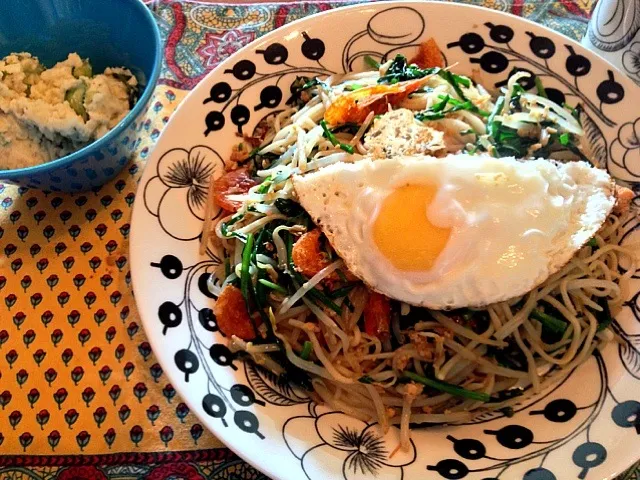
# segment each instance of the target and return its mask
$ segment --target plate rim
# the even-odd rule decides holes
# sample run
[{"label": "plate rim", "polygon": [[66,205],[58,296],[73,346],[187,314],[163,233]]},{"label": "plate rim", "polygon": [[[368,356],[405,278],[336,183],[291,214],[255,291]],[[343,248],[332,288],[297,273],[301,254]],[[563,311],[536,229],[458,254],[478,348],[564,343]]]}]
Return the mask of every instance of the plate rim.
[{"label": "plate rim", "polygon": [[[139,299],[144,297],[138,286],[136,254],[133,246],[139,243],[138,236],[145,237],[144,232],[138,233],[136,218],[145,215],[144,187],[153,176],[152,167],[156,166],[160,158],[160,152],[156,153],[156,147],[179,113],[192,103],[192,97],[196,97],[205,84],[247,52],[276,38],[281,38],[285,31],[291,33],[300,25],[310,22],[316,22],[318,18],[359,10],[374,12],[387,7],[402,6],[418,6],[422,8],[448,8],[486,12],[511,19],[515,23],[530,25],[534,30],[550,33],[561,38],[573,46],[588,52],[609,68],[625,79],[625,87],[633,85],[631,94],[640,94],[640,86],[631,80],[627,74],[601,56],[583,46],[579,41],[551,28],[515,14],[479,5],[433,0],[384,0],[373,2],[364,2],[341,6],[306,16],[285,24],[255,39],[238,50],[221,62],[197,83],[182,100],[163,129],[145,165],[136,190],[136,200],[132,209],[129,251],[131,266],[131,279],[135,302],[145,333],[154,353],[162,350],[162,343],[156,334],[155,319],[146,317],[138,306]],[[277,462],[266,462],[262,464],[256,461],[259,457],[246,449],[239,448],[242,441],[228,443],[225,433],[225,428],[211,424],[195,399],[182,395],[183,388],[175,388],[181,398],[207,430],[236,455],[262,473],[275,480],[288,480],[292,478],[277,468]],[[172,385],[181,385],[182,377],[169,360],[169,369],[165,365],[165,360],[156,356]],[[621,471],[610,473],[612,479],[624,472],[640,459],[639,457],[622,462],[625,466]]]}]

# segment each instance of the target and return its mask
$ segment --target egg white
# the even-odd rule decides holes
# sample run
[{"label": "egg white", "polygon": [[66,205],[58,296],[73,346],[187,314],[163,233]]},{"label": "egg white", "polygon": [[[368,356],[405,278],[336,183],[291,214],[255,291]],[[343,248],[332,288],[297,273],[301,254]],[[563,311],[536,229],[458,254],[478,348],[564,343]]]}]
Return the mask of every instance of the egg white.
[{"label": "egg white", "polygon": [[[308,174],[294,177],[294,187],[300,203],[322,229],[338,254],[352,272],[375,290],[397,300],[434,309],[446,309],[470,306],[477,307],[512,298],[528,292],[566,264],[581,246],[597,232],[614,206],[613,182],[607,173],[584,162],[558,163],[543,159],[526,161],[459,154],[443,158],[405,157],[377,161],[363,160],[352,164],[338,163]],[[449,240],[429,271],[400,271],[378,249],[372,237],[372,227],[384,198],[399,187],[421,183],[437,184],[437,193],[427,212],[428,221],[439,227],[452,228]],[[412,238],[405,241],[429,241]]]}]

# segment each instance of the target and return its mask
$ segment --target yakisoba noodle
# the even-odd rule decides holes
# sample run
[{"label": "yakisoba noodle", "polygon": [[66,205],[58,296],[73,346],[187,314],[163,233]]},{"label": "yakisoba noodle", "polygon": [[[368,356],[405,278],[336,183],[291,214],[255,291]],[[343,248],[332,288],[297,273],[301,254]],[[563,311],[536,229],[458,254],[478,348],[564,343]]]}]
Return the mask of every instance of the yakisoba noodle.
[{"label": "yakisoba noodle", "polygon": [[[363,330],[363,313],[370,293],[364,284],[348,276],[345,266],[328,244],[321,247],[331,259],[311,279],[302,275],[292,261],[292,245],[314,226],[297,205],[291,178],[337,162],[353,162],[365,157],[381,158],[393,151],[438,156],[460,151],[496,156],[539,157],[568,160],[585,157],[579,107],[566,109],[540,95],[524,92],[517,82],[528,73],[513,74],[506,88],[495,96],[470,79],[439,68],[420,69],[399,56],[376,70],[321,79],[298,78],[292,88],[293,96],[287,108],[268,120],[261,139],[248,139],[236,148],[231,159],[250,167],[246,175],[254,178],[251,188],[221,191],[216,183],[209,190],[209,204],[220,202],[237,210],[213,224],[206,222],[202,246],[211,242],[223,248],[226,257],[209,289],[221,298],[215,308],[221,330],[230,337],[232,350],[244,352],[260,365],[308,387],[317,401],[366,421],[377,421],[385,431],[391,424],[400,426],[402,448],[409,445],[409,427],[413,424],[468,421],[482,412],[501,409],[509,415],[509,408],[559,381],[615,335],[606,327],[628,296],[630,278],[636,267],[633,251],[619,245],[628,208],[619,204],[596,235],[564,267],[526,295],[476,310],[432,311],[395,303],[390,316],[389,337],[379,338]],[[388,111],[411,115],[430,128],[430,138],[395,139],[393,144],[379,144],[365,134],[378,127]],[[226,288],[240,292],[251,315],[235,311],[229,319],[224,305]],[[235,329],[242,320],[252,327],[243,340]],[[339,277],[344,287],[327,289],[322,281]],[[363,92],[358,102],[336,109],[357,91]],[[251,142],[260,143],[249,154]],[[411,86],[411,93],[396,93]]]}]

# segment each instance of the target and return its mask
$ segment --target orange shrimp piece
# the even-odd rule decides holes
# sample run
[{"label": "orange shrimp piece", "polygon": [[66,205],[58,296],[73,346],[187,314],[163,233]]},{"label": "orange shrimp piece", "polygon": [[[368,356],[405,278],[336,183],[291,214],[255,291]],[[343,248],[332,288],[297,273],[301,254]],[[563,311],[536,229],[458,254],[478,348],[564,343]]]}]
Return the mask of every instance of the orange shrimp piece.
[{"label": "orange shrimp piece", "polygon": [[295,243],[292,250],[292,258],[293,262],[299,271],[308,278],[312,277],[330,264],[331,262],[325,252],[320,249],[320,239],[322,232],[318,229],[314,229],[302,235]]},{"label": "orange shrimp piece", "polygon": [[634,192],[630,189],[622,186],[616,185],[615,190],[616,203],[613,209],[613,213],[618,215],[625,214],[629,211],[630,206],[635,196]]},{"label": "orange shrimp piece", "polygon": [[242,202],[231,200],[227,197],[234,195],[247,193],[251,187],[255,186],[258,183],[250,175],[247,167],[243,167],[226,173],[215,180],[213,186],[215,193],[214,200],[217,205],[225,210],[232,212],[236,211],[242,206]]},{"label": "orange shrimp piece", "polygon": [[443,55],[434,38],[430,38],[420,44],[417,54],[411,59],[409,63],[414,64],[423,69],[437,67],[444,68],[445,64]]},{"label": "orange shrimp piece", "polygon": [[391,307],[389,298],[379,293],[371,291],[363,312],[364,316],[364,322],[365,332],[382,340],[389,337],[391,316]]},{"label": "orange shrimp piece", "polygon": [[381,84],[362,88],[340,96],[329,106],[325,113],[324,118],[329,125],[339,125],[347,123],[363,123],[371,111],[376,114],[382,114],[386,112],[389,104],[396,105],[424,84],[425,78],[388,85]]},{"label": "orange shrimp piece", "polygon": [[[223,333],[228,336],[234,335],[244,340],[253,340],[256,336],[246,305],[240,289],[232,285],[228,284],[222,291],[214,307],[214,312],[218,326]],[[259,318],[255,320],[256,326],[262,324]]]}]

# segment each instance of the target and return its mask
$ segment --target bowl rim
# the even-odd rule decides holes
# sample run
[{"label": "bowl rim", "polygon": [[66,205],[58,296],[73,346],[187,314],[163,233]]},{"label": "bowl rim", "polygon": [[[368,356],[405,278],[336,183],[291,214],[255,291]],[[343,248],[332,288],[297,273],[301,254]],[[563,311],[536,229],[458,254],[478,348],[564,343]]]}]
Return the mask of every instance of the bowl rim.
[{"label": "bowl rim", "polygon": [[132,109],[111,129],[103,136],[72,153],[51,161],[23,168],[0,170],[0,180],[14,180],[27,175],[40,174],[59,169],[69,165],[84,157],[90,149],[102,149],[127,128],[134,118],[138,116],[146,106],[154,91],[159,77],[163,54],[163,44],[158,25],[150,9],[140,0],[116,0],[122,3],[128,3],[140,12],[146,22],[150,24],[154,41],[154,63],[149,77],[140,97]]}]

